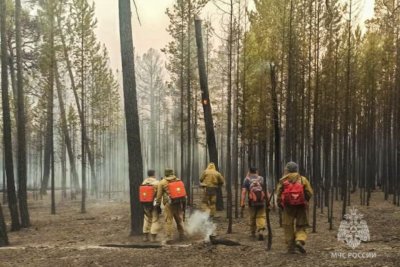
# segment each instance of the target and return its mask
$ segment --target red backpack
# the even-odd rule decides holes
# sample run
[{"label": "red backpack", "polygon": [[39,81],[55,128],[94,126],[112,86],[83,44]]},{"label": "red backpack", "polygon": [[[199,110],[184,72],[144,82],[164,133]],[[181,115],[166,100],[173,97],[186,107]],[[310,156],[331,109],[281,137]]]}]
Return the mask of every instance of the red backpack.
[{"label": "red backpack", "polygon": [[290,182],[289,180],[285,180],[283,183],[282,201],[283,205],[296,206],[301,206],[306,204],[306,202],[304,192],[304,187],[301,176],[299,180],[298,178],[295,182]]},{"label": "red backpack", "polygon": [[155,195],[155,191],[154,186],[150,185],[141,185],[139,189],[139,199],[141,203],[153,203]]},{"label": "red backpack", "polygon": [[179,203],[182,201],[186,201],[186,192],[184,184],[181,180],[176,180],[178,181],[173,181],[168,183],[168,189],[169,195],[171,202],[171,204]]}]

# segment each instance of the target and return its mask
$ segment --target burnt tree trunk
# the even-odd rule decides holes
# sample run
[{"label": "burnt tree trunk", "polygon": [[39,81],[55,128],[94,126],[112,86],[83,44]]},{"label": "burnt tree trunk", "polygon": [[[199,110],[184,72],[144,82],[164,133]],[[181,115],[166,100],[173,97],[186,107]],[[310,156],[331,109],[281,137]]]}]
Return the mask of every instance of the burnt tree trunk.
[{"label": "burnt tree trunk", "polygon": [[132,32],[131,19],[131,11],[130,0],[119,0],[119,22],[121,41],[120,39],[122,64],[125,113],[128,151],[129,171],[130,198],[131,218],[131,235],[135,234],[139,234],[142,232],[143,214],[140,210],[139,195],[139,187],[142,181],[143,170],[141,147],[139,121],[136,91],[135,69]]},{"label": "burnt tree trunk", "polygon": [[[210,161],[214,163],[217,169],[219,169],[218,164],[218,154],[215,137],[214,127],[211,104],[209,99],[208,82],[204,53],[202,34],[202,30],[201,19],[196,15],[195,22],[195,27],[198,63],[199,74],[202,99],[202,104],[204,113],[204,117],[206,132],[207,149],[208,151]],[[219,186],[217,193],[217,210],[223,210],[223,204],[222,191]]]},{"label": "burnt tree trunk", "polygon": [[19,207],[21,219],[21,227],[30,227],[30,222],[27,200],[27,165],[26,146],[25,123],[24,91],[23,90],[23,78],[22,53],[21,42],[22,44],[21,35],[21,0],[16,0],[15,18],[16,28],[16,45],[17,67],[17,123],[17,139],[18,179],[18,193]]}]

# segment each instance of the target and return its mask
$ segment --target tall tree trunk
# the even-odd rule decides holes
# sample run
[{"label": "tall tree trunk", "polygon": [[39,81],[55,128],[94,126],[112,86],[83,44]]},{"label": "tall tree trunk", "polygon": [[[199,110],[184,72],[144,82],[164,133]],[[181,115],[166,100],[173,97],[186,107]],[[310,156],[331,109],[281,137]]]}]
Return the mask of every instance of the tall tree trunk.
[{"label": "tall tree trunk", "polygon": [[342,205],[342,218],[344,218],[346,211],[347,200],[348,180],[348,175],[349,173],[346,166],[348,162],[348,132],[349,116],[349,112],[350,85],[351,71],[350,67],[351,61],[351,39],[352,7],[352,0],[350,0],[349,6],[350,10],[349,12],[348,31],[348,42],[347,59],[346,82],[346,91],[344,117],[343,130],[342,135],[343,133],[343,150],[342,173],[342,180],[343,178],[342,187],[343,202]]},{"label": "tall tree trunk", "polygon": [[54,126],[53,128],[54,122],[54,90],[55,58],[54,35],[54,20],[55,2],[49,2],[50,8],[49,14],[50,24],[50,55],[49,78],[49,97],[48,99],[50,102],[48,107],[50,108],[49,113],[48,122],[47,120],[48,126],[48,130],[50,131],[49,135],[51,160],[50,159],[51,169],[51,214],[56,214],[55,201],[55,174],[54,161],[55,163],[54,156]]},{"label": "tall tree trunk", "polygon": [[317,198],[320,194],[319,190],[319,186],[321,178],[321,165],[320,141],[321,129],[320,131],[319,107],[320,103],[319,72],[319,64],[320,42],[319,38],[320,22],[320,4],[316,1],[316,13],[315,11],[316,19],[316,53],[315,64],[316,68],[315,81],[314,106],[313,134],[313,141],[312,145],[313,149],[313,179],[315,192],[313,200],[313,215],[312,232],[315,233],[316,231],[316,220]]},{"label": "tall tree trunk", "polygon": [[[206,131],[207,148],[210,162],[213,162],[219,171],[218,158],[218,152],[216,144],[216,140],[213,121],[211,104],[209,96],[208,84],[208,80],[206,72],[206,68],[204,52],[202,34],[201,19],[196,16],[195,21],[196,45],[197,45],[198,65],[200,81],[201,94],[202,98],[202,103],[204,115],[204,119]],[[217,193],[217,210],[223,210],[224,208],[222,193],[221,187],[219,187]]]},{"label": "tall tree trunk", "polygon": [[200,81],[200,86],[202,94],[202,104],[204,113],[204,117],[206,132],[207,149],[208,151],[210,161],[214,163],[218,170],[218,154],[215,137],[214,127],[211,104],[209,96],[208,83],[208,78],[207,78],[205,61],[203,45],[201,19],[196,16],[195,21],[196,41],[198,53],[198,65]]},{"label": "tall tree trunk", "polygon": [[121,41],[120,39],[121,49],[124,97],[128,151],[129,171],[131,217],[131,234],[138,234],[142,233],[143,214],[140,210],[139,195],[139,187],[142,181],[143,171],[143,167],[141,149],[140,134],[138,110],[136,95],[136,88],[135,71],[132,34],[130,0],[119,0],[119,22]]},{"label": "tall tree trunk", "polygon": [[294,78],[294,43],[293,23],[294,15],[293,17],[294,9],[294,5],[293,0],[290,0],[289,28],[289,34],[288,38],[289,40],[287,61],[288,60],[287,86],[286,95],[286,115],[285,138],[285,161],[287,162],[296,159],[292,158],[295,156],[292,153],[294,140],[291,139],[295,136],[292,135],[293,131],[293,119],[292,115],[293,111],[292,111],[294,107],[292,107],[293,103],[292,98],[293,98]]},{"label": "tall tree trunk", "polygon": [[270,69],[271,89],[271,94],[273,113],[272,122],[274,129],[274,151],[275,151],[274,155],[275,157],[274,161],[275,167],[274,166],[275,175],[274,173],[275,179],[277,183],[281,177],[281,140],[279,112],[277,95],[276,88],[277,83],[276,82],[276,76],[275,65],[271,64],[270,65]]},{"label": "tall tree trunk", "polygon": [[181,7],[181,26],[180,39],[181,37],[180,44],[181,53],[180,62],[180,140],[180,176],[183,177],[185,170],[184,146],[184,5],[182,0]]},{"label": "tall tree trunk", "polygon": [[192,147],[191,138],[192,131],[191,118],[191,110],[192,106],[191,101],[192,94],[191,89],[191,30],[192,16],[191,11],[192,7],[191,4],[191,0],[188,0],[188,20],[187,31],[188,29],[187,36],[188,40],[187,41],[188,48],[187,63],[187,130],[188,128],[187,137],[188,137],[187,142],[187,156],[186,163],[187,161],[186,168],[186,181],[185,185],[186,187],[186,191],[189,195],[189,199],[190,199],[192,179],[191,174],[191,145]]},{"label": "tall tree trunk", "polygon": [[[278,102],[277,92],[276,87],[277,89],[276,74],[275,65],[270,63],[270,69],[271,91],[272,109],[273,111],[272,122],[274,129],[274,170],[275,181],[277,182],[280,180],[281,176],[281,137],[280,122]],[[268,224],[268,238],[267,249],[270,249],[272,245],[272,231],[270,231],[270,227]],[[279,225],[282,226],[282,216],[280,208],[279,211]],[[270,196],[274,198],[274,195]]]},{"label": "tall tree trunk", "polygon": [[[233,54],[233,0],[230,0],[230,19],[229,28],[228,51],[228,92],[227,115],[227,155],[231,155],[232,146],[231,142],[232,124],[232,76]],[[231,166],[232,162],[232,158],[228,156],[227,159],[227,170],[226,174],[227,184],[226,182],[227,190],[227,208],[228,226],[227,233],[232,233],[232,171]],[[237,164],[237,159],[233,159],[236,161]]]},{"label": "tall tree trunk", "polygon": [[235,89],[233,105],[233,120],[232,143],[232,175],[231,175],[234,180],[234,204],[235,218],[238,218],[239,214],[239,176],[238,178],[239,157],[238,153],[239,149],[238,143],[239,121],[239,102],[240,70],[240,64],[239,66],[240,58],[240,30],[238,26],[239,33],[238,34],[237,49],[236,54],[237,52],[237,57],[236,62],[237,60],[236,72]]},{"label": "tall tree trunk", "polygon": [[3,123],[3,132],[5,172],[7,179],[7,192],[8,202],[11,218],[11,230],[16,231],[20,229],[20,224],[15,186],[14,173],[14,168],[12,150],[12,142],[10,110],[9,102],[8,85],[7,60],[7,47],[6,24],[6,0],[1,0],[1,10],[0,14],[1,20],[0,22],[1,26],[1,75],[2,79],[1,83],[2,95]]},{"label": "tall tree trunk", "polygon": [[18,175],[18,192],[19,206],[21,219],[21,223],[22,227],[30,227],[30,221],[27,200],[27,165],[26,146],[25,123],[24,93],[23,90],[23,75],[21,39],[21,0],[16,0],[15,18],[16,26],[16,45],[17,67],[17,99],[18,113],[17,133],[17,137]]},{"label": "tall tree trunk", "polygon": [[[84,52],[84,29],[82,23],[81,28],[82,32],[81,43],[81,50],[80,61],[81,65],[80,69],[81,81],[81,113],[80,117],[81,129],[81,169],[82,186],[81,205],[81,213],[86,213],[87,182],[86,179],[86,153],[85,149],[88,142],[86,131],[86,127],[85,98],[86,98],[85,93],[85,75]],[[82,13],[81,21],[84,22],[84,14]],[[83,6],[83,2],[82,3]]]}]

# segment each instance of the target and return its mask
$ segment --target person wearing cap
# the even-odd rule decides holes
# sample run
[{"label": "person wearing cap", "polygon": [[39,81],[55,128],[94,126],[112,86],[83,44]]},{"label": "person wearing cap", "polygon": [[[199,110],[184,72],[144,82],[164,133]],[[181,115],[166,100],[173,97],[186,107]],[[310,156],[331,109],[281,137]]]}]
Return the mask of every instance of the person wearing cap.
[{"label": "person wearing cap", "polygon": [[166,243],[172,243],[173,237],[173,221],[175,220],[179,234],[179,239],[182,240],[185,238],[184,231],[183,223],[184,205],[183,203],[171,203],[169,195],[168,183],[181,180],[174,175],[174,171],[171,169],[165,169],[164,175],[165,175],[158,185],[156,201],[156,207],[159,207],[163,201],[164,207],[165,221]]},{"label": "person wearing cap", "polygon": [[216,211],[216,205],[217,191],[218,187],[221,187],[224,183],[224,177],[217,171],[214,163],[210,163],[207,168],[202,174],[200,178],[200,185],[204,188],[204,192],[202,200],[201,205],[202,210],[209,213],[210,218],[214,218]]},{"label": "person wearing cap", "polygon": [[[299,168],[295,162],[288,162],[285,167],[284,176],[280,179],[276,189],[278,206],[283,209],[282,220],[282,224],[284,231],[285,241],[288,247],[288,253],[295,253],[295,248],[299,250],[302,253],[306,253],[304,246],[307,238],[306,229],[309,225],[308,220],[308,202],[313,194],[313,190],[310,183],[306,177],[300,175],[298,170]],[[296,182],[303,190],[302,197],[305,201],[293,200],[293,202],[298,201],[297,205],[289,204],[285,194],[290,194],[290,190],[286,190],[289,186],[293,186]]]},{"label": "person wearing cap", "polygon": [[[151,237],[152,241],[156,241],[158,232],[159,230],[159,218],[160,208],[155,208],[151,202],[150,205],[143,205],[144,213],[143,235],[144,234],[143,240],[145,241],[149,241],[151,234]],[[148,173],[148,177],[143,181],[142,185],[146,185],[153,186],[155,194],[156,194],[158,185],[159,182],[155,176],[155,171],[153,170],[148,170],[147,175]]]}]

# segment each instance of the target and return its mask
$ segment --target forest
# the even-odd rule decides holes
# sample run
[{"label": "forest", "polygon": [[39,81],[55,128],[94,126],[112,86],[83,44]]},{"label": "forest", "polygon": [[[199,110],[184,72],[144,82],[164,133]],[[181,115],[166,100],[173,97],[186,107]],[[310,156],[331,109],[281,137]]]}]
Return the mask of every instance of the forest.
[{"label": "forest", "polygon": [[[162,41],[162,48],[148,47],[142,52],[136,45],[151,36],[134,34],[147,22],[143,6],[156,9],[157,0],[81,0],[0,0],[0,48],[1,70],[0,167],[0,266],[247,266],[396,266],[400,255],[400,77],[400,0],[168,0],[168,7],[162,11],[168,23],[160,26],[170,38]],[[161,229],[156,242],[143,242],[142,237],[147,217],[146,208],[140,199],[140,187],[151,169],[159,181],[165,181],[170,169],[183,182],[186,195],[183,216],[186,239],[172,244],[165,243],[168,215],[167,204],[162,202]],[[285,240],[285,208],[280,205],[280,181],[287,173],[287,162],[296,162],[300,174],[310,182],[314,193],[306,205],[309,226],[306,255],[287,255]],[[250,238],[249,216],[243,207],[245,182],[254,167],[265,180],[263,184],[266,239],[261,243]],[[216,215],[201,213],[204,196],[203,172],[211,162],[224,178],[224,184],[216,187]],[[119,48],[107,46],[99,37],[100,28],[97,5],[105,5],[116,12],[113,28],[117,33]],[[340,242],[340,233],[346,221],[367,226],[368,238],[358,237],[358,247],[349,247],[349,241]],[[365,20],[363,15],[367,4],[373,5],[373,16]],[[120,66],[114,67],[112,56],[114,49],[118,52]],[[353,220],[355,208],[362,214]]]}]

